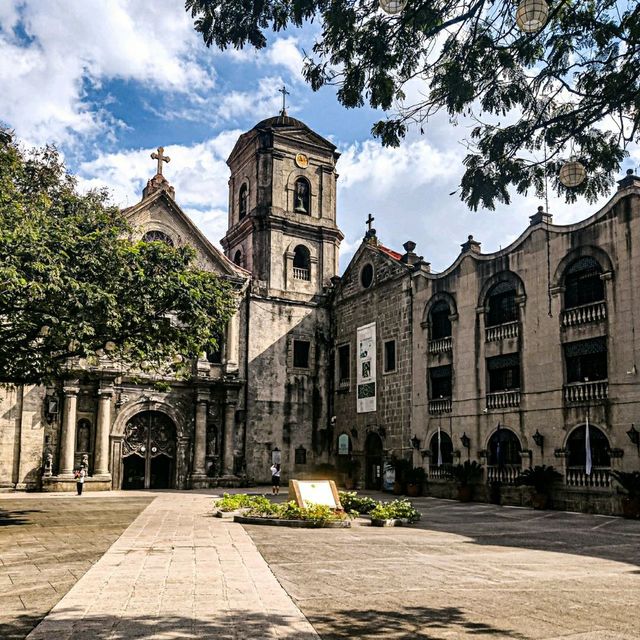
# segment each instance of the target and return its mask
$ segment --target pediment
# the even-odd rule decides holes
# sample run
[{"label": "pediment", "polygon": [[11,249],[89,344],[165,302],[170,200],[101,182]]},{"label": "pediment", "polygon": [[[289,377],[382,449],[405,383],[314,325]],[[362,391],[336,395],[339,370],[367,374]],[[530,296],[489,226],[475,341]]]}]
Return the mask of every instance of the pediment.
[{"label": "pediment", "polygon": [[169,236],[176,246],[187,245],[192,247],[196,252],[197,265],[202,269],[223,276],[245,280],[249,277],[249,273],[233,263],[218,249],[211,243],[195,224],[166,191],[162,190],[155,193],[134,206],[123,210],[124,215],[135,230],[136,237],[140,238],[148,231],[160,231]]}]

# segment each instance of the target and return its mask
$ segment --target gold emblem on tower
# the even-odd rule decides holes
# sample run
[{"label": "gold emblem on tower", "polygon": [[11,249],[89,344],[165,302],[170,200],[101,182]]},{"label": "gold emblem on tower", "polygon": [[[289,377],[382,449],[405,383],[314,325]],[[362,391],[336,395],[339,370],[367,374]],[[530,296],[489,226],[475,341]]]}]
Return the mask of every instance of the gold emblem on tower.
[{"label": "gold emblem on tower", "polygon": [[309,162],[308,158],[305,154],[301,153],[298,153],[295,157],[295,162],[298,167],[305,169],[308,167]]}]

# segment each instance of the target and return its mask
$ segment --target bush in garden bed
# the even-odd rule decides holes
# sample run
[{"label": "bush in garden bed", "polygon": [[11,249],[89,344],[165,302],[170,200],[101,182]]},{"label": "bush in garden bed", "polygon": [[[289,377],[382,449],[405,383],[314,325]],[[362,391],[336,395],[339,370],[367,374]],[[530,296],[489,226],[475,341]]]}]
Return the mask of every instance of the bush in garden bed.
[{"label": "bush in garden bed", "polygon": [[340,502],[344,510],[349,513],[366,514],[370,513],[379,503],[370,497],[364,496],[360,496],[354,491],[340,491],[339,496]]},{"label": "bush in garden bed", "polygon": [[216,501],[215,506],[219,511],[226,512],[236,511],[249,508],[264,503],[272,504],[268,499],[258,495],[238,494],[232,494],[224,493],[222,498]]},{"label": "bush in garden bed", "polygon": [[389,502],[379,503],[369,514],[372,519],[379,520],[405,520],[410,523],[420,520],[420,514],[413,506],[409,500],[405,499],[399,499]]},{"label": "bush in garden bed", "polygon": [[282,504],[255,505],[247,510],[246,515],[250,517],[259,517],[272,518],[284,520],[299,520],[310,521],[319,523],[346,520],[348,516],[344,512],[336,511],[325,505],[321,505],[311,504],[306,507],[299,507],[293,500]]}]

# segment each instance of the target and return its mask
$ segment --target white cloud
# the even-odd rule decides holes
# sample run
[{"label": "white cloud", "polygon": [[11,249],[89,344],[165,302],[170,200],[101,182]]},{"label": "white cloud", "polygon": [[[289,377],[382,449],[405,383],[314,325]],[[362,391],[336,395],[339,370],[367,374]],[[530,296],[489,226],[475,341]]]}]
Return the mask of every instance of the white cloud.
[{"label": "white cloud", "polygon": [[294,37],[279,38],[272,44],[268,48],[266,54],[262,59],[265,64],[282,66],[288,69],[293,79],[302,80],[301,72],[303,67],[304,59],[300,48],[298,39]]}]

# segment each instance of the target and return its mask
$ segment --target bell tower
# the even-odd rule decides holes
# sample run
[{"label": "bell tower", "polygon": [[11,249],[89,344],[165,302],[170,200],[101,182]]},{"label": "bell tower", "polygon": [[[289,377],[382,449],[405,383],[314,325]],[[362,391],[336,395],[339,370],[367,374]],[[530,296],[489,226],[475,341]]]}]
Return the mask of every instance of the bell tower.
[{"label": "bell tower", "polygon": [[320,295],[338,270],[338,250],[343,236],[336,224],[336,162],[339,156],[334,145],[314,132],[301,121],[287,116],[283,108],[281,115],[264,120],[239,138],[227,162],[230,168],[228,230],[222,242],[227,257],[251,272],[261,289],[273,296],[303,300]]}]

